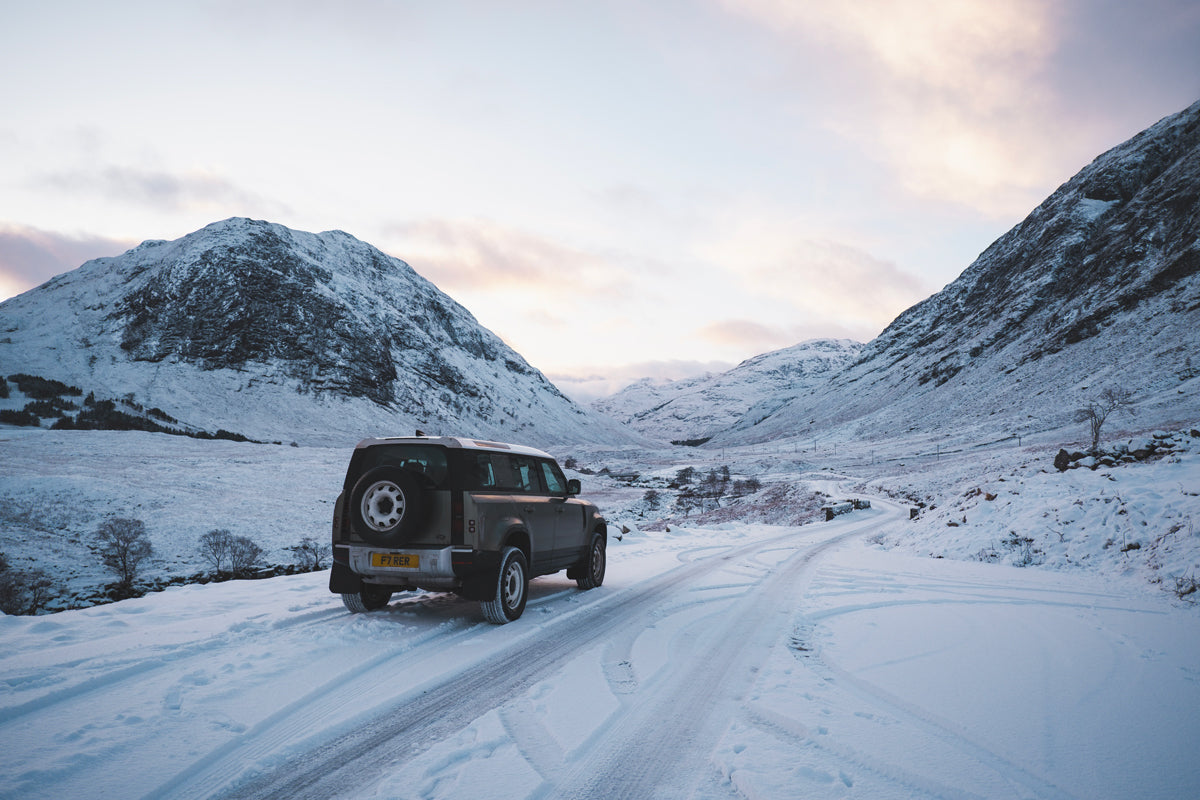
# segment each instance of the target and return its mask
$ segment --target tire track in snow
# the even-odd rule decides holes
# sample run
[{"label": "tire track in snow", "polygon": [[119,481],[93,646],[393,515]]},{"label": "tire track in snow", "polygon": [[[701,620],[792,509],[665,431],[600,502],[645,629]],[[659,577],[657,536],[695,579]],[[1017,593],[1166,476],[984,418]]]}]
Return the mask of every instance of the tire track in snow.
[{"label": "tire track in snow", "polygon": [[692,625],[683,637],[689,656],[672,659],[686,665],[661,685],[628,701],[623,712],[606,724],[603,734],[561,779],[543,786],[535,796],[547,798],[608,798],[689,797],[714,770],[711,753],[754,682],[759,666],[755,661],[787,632],[797,582],[817,557],[848,539],[859,536],[880,522],[878,514],[868,518],[844,523],[846,530],[797,552],[779,565],[759,565],[767,575],[732,602],[734,608],[722,609],[715,625]]},{"label": "tire track in snow", "polygon": [[[720,566],[789,541],[802,548],[794,529],[785,534],[726,549],[720,553],[683,564],[672,571],[618,592],[581,595],[581,607],[546,623],[497,650],[484,648],[475,661],[464,659],[449,676],[439,676],[360,715],[350,723],[318,733],[311,747],[297,746],[285,755],[286,741],[302,728],[300,718],[320,732],[320,721],[299,701],[238,739],[196,763],[146,798],[227,797],[247,798],[338,797],[376,782],[439,742],[455,734],[489,712],[500,708],[559,670],[566,661],[599,641],[646,623],[675,592]],[[260,764],[274,752],[280,767],[262,775],[244,775],[245,764]],[[462,634],[478,634],[478,639],[513,635],[514,627],[489,628],[482,633],[470,628]],[[329,690],[351,705],[361,700],[361,693],[347,691],[344,683]],[[357,678],[369,681],[386,665],[370,665]],[[377,680],[397,682],[390,672]],[[310,702],[329,700],[310,693]],[[405,672],[413,675],[414,665],[405,663]],[[542,766],[553,772],[552,762]]]},{"label": "tire track in snow", "polygon": [[[57,707],[61,704],[76,701],[93,693],[110,690],[136,678],[140,682],[156,672],[167,669],[180,671],[180,662],[196,656],[209,657],[223,649],[240,645],[244,639],[242,632],[253,620],[240,620],[224,631],[206,640],[176,647],[160,646],[161,655],[136,655],[116,661],[102,672],[72,685],[53,690],[23,703],[0,709],[0,726],[14,722],[29,714]],[[344,616],[345,611],[334,609],[306,613],[295,618],[275,621],[267,626],[273,630],[300,629],[322,624],[332,617]],[[80,668],[76,659],[71,668]],[[124,661],[129,666],[116,666]]]}]

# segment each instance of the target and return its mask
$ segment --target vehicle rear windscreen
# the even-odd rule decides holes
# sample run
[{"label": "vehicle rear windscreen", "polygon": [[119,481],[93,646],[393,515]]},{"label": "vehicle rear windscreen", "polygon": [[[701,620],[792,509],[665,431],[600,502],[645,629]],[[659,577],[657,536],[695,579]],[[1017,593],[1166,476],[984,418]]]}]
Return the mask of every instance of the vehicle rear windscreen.
[{"label": "vehicle rear windscreen", "polygon": [[445,488],[449,471],[447,460],[447,450],[440,446],[417,444],[385,444],[365,448],[360,455],[361,461],[352,470],[355,479],[369,470],[382,465],[398,466],[425,476],[432,482],[434,488]]}]

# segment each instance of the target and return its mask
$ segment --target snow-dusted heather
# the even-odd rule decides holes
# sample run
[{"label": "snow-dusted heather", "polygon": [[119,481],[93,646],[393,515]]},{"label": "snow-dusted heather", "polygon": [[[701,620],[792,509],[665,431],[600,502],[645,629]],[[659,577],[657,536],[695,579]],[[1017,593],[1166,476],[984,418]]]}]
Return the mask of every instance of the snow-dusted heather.
[{"label": "snow-dusted heather", "polygon": [[[1020,451],[967,466],[961,459],[947,458],[946,465],[929,467],[902,479],[879,479],[867,485],[889,489],[924,505],[917,520],[882,540],[885,544],[940,558],[989,561],[1056,571],[1080,571],[1109,575],[1125,575],[1160,587],[1168,593],[1184,592],[1200,583],[1200,439],[1189,431],[1158,432],[1159,453],[1146,460],[1060,471],[1053,466],[1054,452],[1047,449]],[[1126,449],[1146,437],[1115,443]]]}]

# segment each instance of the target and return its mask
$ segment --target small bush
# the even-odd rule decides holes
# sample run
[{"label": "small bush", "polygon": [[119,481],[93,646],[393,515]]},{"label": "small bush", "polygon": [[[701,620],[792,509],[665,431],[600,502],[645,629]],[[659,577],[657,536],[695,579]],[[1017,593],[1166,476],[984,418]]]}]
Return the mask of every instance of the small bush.
[{"label": "small bush", "polygon": [[294,545],[288,548],[295,555],[297,564],[306,571],[317,571],[323,568],[323,561],[331,554],[331,544],[324,542],[319,542],[313,537],[304,537],[298,545]]},{"label": "small bush", "polygon": [[234,575],[241,576],[246,575],[262,555],[262,549],[248,537],[239,536],[232,538],[229,555],[231,570]]},{"label": "small bush", "polygon": [[12,569],[3,553],[0,551],[0,609],[4,614],[17,615],[31,615],[40,610],[52,593],[53,583],[47,574],[39,569],[23,571]]}]

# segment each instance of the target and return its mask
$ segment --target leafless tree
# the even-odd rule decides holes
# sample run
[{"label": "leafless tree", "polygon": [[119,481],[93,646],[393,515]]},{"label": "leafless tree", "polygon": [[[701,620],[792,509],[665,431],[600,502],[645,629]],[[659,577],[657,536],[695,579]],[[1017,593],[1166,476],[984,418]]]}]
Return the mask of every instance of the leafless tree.
[{"label": "leafless tree", "polygon": [[1115,387],[1110,387],[1103,390],[1097,399],[1076,410],[1073,418],[1075,422],[1084,422],[1089,425],[1091,436],[1091,452],[1098,451],[1101,430],[1108,417],[1114,412],[1124,412],[1131,415],[1135,412],[1132,407],[1132,394],[1126,389]]},{"label": "leafless tree", "polygon": [[122,584],[130,586],[142,562],[152,555],[153,549],[146,533],[144,523],[136,519],[112,517],[101,524],[97,531],[102,561],[106,567],[117,574]]},{"label": "leafless tree", "polygon": [[213,565],[214,571],[219,574],[223,563],[227,563],[230,557],[230,552],[232,548],[232,536],[229,530],[223,529],[215,529],[203,534],[200,538],[198,548],[202,556]]}]

